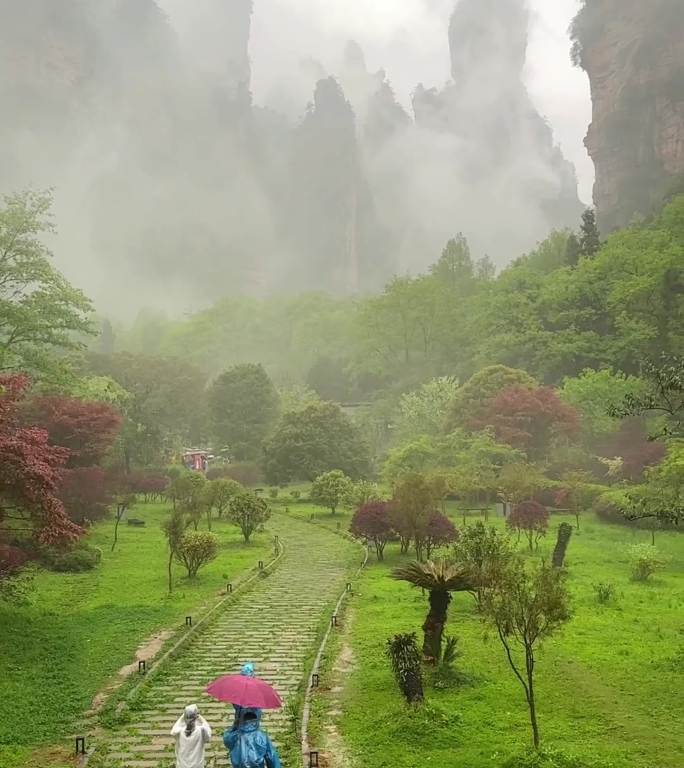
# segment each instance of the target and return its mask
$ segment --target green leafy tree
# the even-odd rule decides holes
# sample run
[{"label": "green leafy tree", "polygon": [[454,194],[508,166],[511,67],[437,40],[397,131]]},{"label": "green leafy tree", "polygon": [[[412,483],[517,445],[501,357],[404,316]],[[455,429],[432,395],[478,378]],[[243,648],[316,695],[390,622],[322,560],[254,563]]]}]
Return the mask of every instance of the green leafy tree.
[{"label": "green leafy tree", "polygon": [[333,470],[317,477],[312,484],[310,496],[311,500],[316,504],[329,508],[334,516],[337,509],[344,500],[350,495],[353,490],[353,481],[340,470]]},{"label": "green leafy tree", "polygon": [[279,409],[279,395],[263,367],[257,364],[241,364],[233,367],[218,376],[210,387],[208,395],[209,409],[214,436],[222,446],[227,446],[237,460],[253,460],[260,457],[263,443],[271,431],[277,418]]},{"label": "green leafy tree", "polygon": [[566,378],[559,392],[562,399],[577,410],[581,416],[582,432],[586,443],[593,444],[616,433],[620,425],[619,417],[609,415],[610,405],[620,403],[630,394],[644,393],[645,385],[640,379],[607,369],[598,370],[586,369],[577,376]]},{"label": "green leafy tree", "polygon": [[291,383],[279,389],[280,403],[280,411],[283,413],[300,410],[310,405],[322,402],[316,391],[312,390],[308,386],[294,383]]},{"label": "green leafy tree", "polygon": [[499,494],[502,501],[508,505],[516,505],[531,498],[540,490],[548,486],[548,480],[535,465],[524,463],[513,463],[504,466],[499,474],[498,481]]},{"label": "green leafy tree", "polygon": [[452,600],[451,593],[461,591],[471,591],[472,587],[466,571],[461,565],[451,564],[444,560],[434,562],[430,561],[426,563],[415,562],[395,569],[391,574],[394,579],[405,581],[415,587],[421,588],[429,593],[429,611],[423,625],[424,638],[423,649],[424,659],[430,663],[436,663],[441,657],[443,635],[447,620],[448,608]]},{"label": "green leafy tree", "polygon": [[273,435],[266,443],[264,450],[264,465],[267,481],[274,485],[284,485],[293,480],[305,480],[312,481],[321,474],[338,468],[353,479],[366,475],[370,469],[368,450],[355,423],[349,419],[337,405],[332,403],[314,403],[299,411],[283,414]]},{"label": "green leafy tree", "polygon": [[573,267],[577,265],[581,256],[581,244],[576,234],[572,233],[568,236],[566,244],[565,259],[565,263],[569,266]]},{"label": "green leafy tree", "polygon": [[169,594],[173,589],[172,563],[175,558],[188,525],[188,523],[183,512],[180,508],[176,507],[162,525],[162,529],[167,540],[169,555],[167,563],[168,585]]},{"label": "green leafy tree", "polygon": [[623,403],[608,408],[609,415],[619,418],[627,416],[656,415],[664,418],[665,423],[660,435],[667,437],[684,437],[684,357],[663,355],[659,362],[647,361],[644,365],[643,374],[645,381],[646,391],[632,391],[624,395]]},{"label": "green leafy tree", "polygon": [[87,361],[89,372],[98,377],[107,377],[115,381],[126,393],[119,407],[125,418],[120,440],[121,459],[125,470],[129,472],[136,466],[147,467],[160,465],[187,444],[199,442],[205,431],[206,414],[203,394],[206,378],[200,370],[180,359],[142,356],[122,352],[109,356],[90,354]]},{"label": "green leafy tree", "polygon": [[309,371],[306,381],[306,385],[323,400],[337,402],[344,402],[349,401],[352,390],[352,383],[344,362],[323,356],[318,358]]},{"label": "green leafy tree", "polygon": [[399,417],[396,424],[397,431],[401,437],[416,437],[422,435],[437,435],[443,432],[449,409],[459,389],[458,380],[452,377],[440,377],[429,381],[422,385],[420,389],[406,394],[401,397],[399,403]]},{"label": "green leafy tree", "polygon": [[496,582],[509,566],[515,556],[509,535],[481,521],[477,521],[472,525],[464,526],[454,546],[454,561],[464,568],[479,606],[481,607],[482,591]]},{"label": "green leafy tree", "polygon": [[193,532],[184,534],[181,538],[174,552],[174,558],[186,568],[189,579],[194,579],[201,568],[216,558],[218,554],[218,540],[214,534]]},{"label": "green leafy tree", "polygon": [[383,466],[383,474],[386,480],[390,485],[394,485],[403,475],[413,473],[426,473],[432,470],[436,470],[441,464],[439,447],[436,440],[426,436],[422,436],[415,439],[407,441],[390,450]]},{"label": "green leafy tree", "polygon": [[466,295],[472,291],[475,275],[475,267],[471,255],[469,244],[463,233],[459,233],[456,237],[448,241],[438,262],[430,268],[430,272],[453,293],[462,296]]},{"label": "green leafy tree", "polygon": [[668,444],[666,457],[660,464],[646,471],[646,483],[628,492],[622,510],[627,519],[636,520],[652,520],[664,525],[680,525],[684,520],[684,440],[673,440]]},{"label": "green leafy tree", "polygon": [[227,519],[232,523],[239,527],[243,535],[245,543],[249,543],[251,537],[254,532],[270,518],[271,512],[267,503],[262,499],[258,498],[255,494],[244,492],[236,495],[231,499],[228,509]]},{"label": "green leafy tree", "polygon": [[588,509],[593,499],[591,489],[592,475],[585,471],[573,471],[564,474],[562,479],[563,487],[556,493],[556,503],[560,502],[568,505],[575,517],[577,530],[580,530],[580,519],[582,512]]},{"label": "green leafy tree", "polygon": [[400,537],[402,552],[407,552],[411,543],[413,544],[417,560],[422,561],[429,521],[436,510],[437,506],[432,487],[425,476],[417,473],[412,473],[402,477],[395,486],[392,504],[392,512],[394,523],[394,528]]},{"label": "green leafy tree", "polygon": [[353,482],[349,491],[345,496],[343,501],[345,505],[355,509],[369,503],[381,501],[383,497],[382,493],[378,484],[367,480],[361,480]]},{"label": "green leafy tree", "polygon": [[544,274],[552,273],[568,264],[568,253],[572,248],[571,242],[573,238],[577,242],[575,236],[567,231],[553,231],[545,240],[538,244],[535,250],[523,257],[520,261],[535,270]]},{"label": "green leafy tree", "polygon": [[120,523],[128,510],[135,504],[136,500],[135,494],[126,492],[125,490],[122,490],[114,496],[114,516],[115,520],[114,533],[111,551],[114,552],[118,539],[118,531]]},{"label": "green leafy tree", "polygon": [[0,371],[20,369],[44,375],[55,366],[55,353],[81,349],[83,336],[94,333],[90,318],[92,305],[81,292],[71,286],[52,264],[52,255],[41,240],[41,235],[54,231],[49,215],[52,202],[50,193],[23,192],[19,194],[5,196],[0,211]]},{"label": "green leafy tree", "polygon": [[234,496],[244,491],[243,485],[233,480],[220,478],[215,480],[208,481],[204,487],[203,491],[205,508],[207,517],[208,529],[211,530],[212,524],[212,517],[215,510],[218,519],[222,517]]},{"label": "green leafy tree", "polygon": [[442,349],[442,335],[450,301],[449,294],[439,282],[431,277],[422,276],[417,278],[398,277],[391,281],[380,296],[372,297],[363,302],[356,319],[359,364],[383,375],[406,375],[407,371],[418,371],[438,360]]},{"label": "green leafy tree", "polygon": [[539,646],[558,631],[570,619],[569,598],[562,570],[542,563],[533,573],[526,571],[523,561],[515,560],[511,566],[483,591],[482,609],[485,620],[495,628],[511,669],[524,690],[528,706],[534,746],[537,750],[540,745],[540,732],[538,723],[535,684],[535,670]]},{"label": "green leafy tree", "polygon": [[181,468],[171,479],[171,481],[166,491],[166,495],[172,502],[175,508],[180,505],[188,506],[199,503],[207,483],[206,479],[202,474]]}]

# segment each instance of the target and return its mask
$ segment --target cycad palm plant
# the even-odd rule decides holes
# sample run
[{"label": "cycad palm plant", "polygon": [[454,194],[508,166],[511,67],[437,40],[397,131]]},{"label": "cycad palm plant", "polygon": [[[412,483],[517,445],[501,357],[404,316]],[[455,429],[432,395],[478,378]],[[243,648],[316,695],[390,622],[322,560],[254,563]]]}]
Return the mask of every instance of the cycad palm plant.
[{"label": "cycad palm plant", "polygon": [[395,569],[392,574],[393,578],[404,581],[429,592],[429,610],[422,628],[424,633],[423,655],[426,661],[434,663],[441,657],[442,640],[452,592],[471,591],[472,587],[466,571],[462,566],[443,560],[423,562],[414,562]]}]

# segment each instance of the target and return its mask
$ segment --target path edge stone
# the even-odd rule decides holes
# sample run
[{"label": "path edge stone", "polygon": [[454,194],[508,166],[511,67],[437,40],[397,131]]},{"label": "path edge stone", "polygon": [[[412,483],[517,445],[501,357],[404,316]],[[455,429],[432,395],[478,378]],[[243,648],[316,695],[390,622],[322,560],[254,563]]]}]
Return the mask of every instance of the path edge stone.
[{"label": "path edge stone", "polygon": [[[311,683],[313,675],[319,672],[324,652],[333,629],[332,623],[330,623],[321,641],[313,664],[304,680],[305,684],[305,691],[302,712],[302,720],[300,741],[301,753],[301,763],[304,768],[309,768],[309,761],[310,747],[308,730],[311,715],[311,711],[314,688]],[[369,556],[369,548],[346,532],[336,531],[330,531],[334,534],[346,538],[361,547],[364,552],[364,560],[354,574],[354,579],[358,577],[367,565]],[[336,604],[333,615],[338,615],[344,600],[350,595],[345,584],[345,587]],[[317,525],[312,520],[310,524]]]}]

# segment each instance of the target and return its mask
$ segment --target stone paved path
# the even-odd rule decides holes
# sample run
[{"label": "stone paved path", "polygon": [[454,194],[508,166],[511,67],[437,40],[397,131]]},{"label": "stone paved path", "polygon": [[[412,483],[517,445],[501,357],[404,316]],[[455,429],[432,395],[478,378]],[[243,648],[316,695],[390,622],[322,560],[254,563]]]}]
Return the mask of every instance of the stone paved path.
[{"label": "stone paved path", "polygon": [[[98,738],[98,753],[107,755],[100,764],[110,768],[171,768],[174,764],[169,730],[187,703],[197,703],[216,733],[208,753],[208,767],[228,765],[220,735],[228,720],[228,707],[210,699],[203,691],[208,682],[221,675],[236,672],[244,661],[254,661],[258,675],[274,685],[284,701],[294,694],[305,672],[304,664],[315,645],[320,621],[326,608],[342,591],[351,568],[359,566],[361,557],[359,547],[324,528],[276,514],[268,527],[283,543],[285,552],[276,570],[226,607],[224,611],[146,686],[144,709],[134,711],[132,722],[115,730],[107,731]],[[284,711],[266,713],[264,726],[277,742],[288,727]]]}]

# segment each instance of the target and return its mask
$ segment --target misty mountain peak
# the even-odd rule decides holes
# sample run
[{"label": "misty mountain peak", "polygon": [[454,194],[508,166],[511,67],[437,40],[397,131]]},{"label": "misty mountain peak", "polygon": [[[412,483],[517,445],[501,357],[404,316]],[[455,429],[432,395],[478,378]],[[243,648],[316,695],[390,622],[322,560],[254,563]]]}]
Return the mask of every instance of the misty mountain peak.
[{"label": "misty mountain peak", "polygon": [[483,72],[487,73],[487,85],[496,90],[503,83],[520,78],[525,63],[528,36],[529,14],[525,0],[461,0],[452,14],[449,29],[449,39],[452,77],[456,84],[467,82],[474,76],[483,81]]}]

